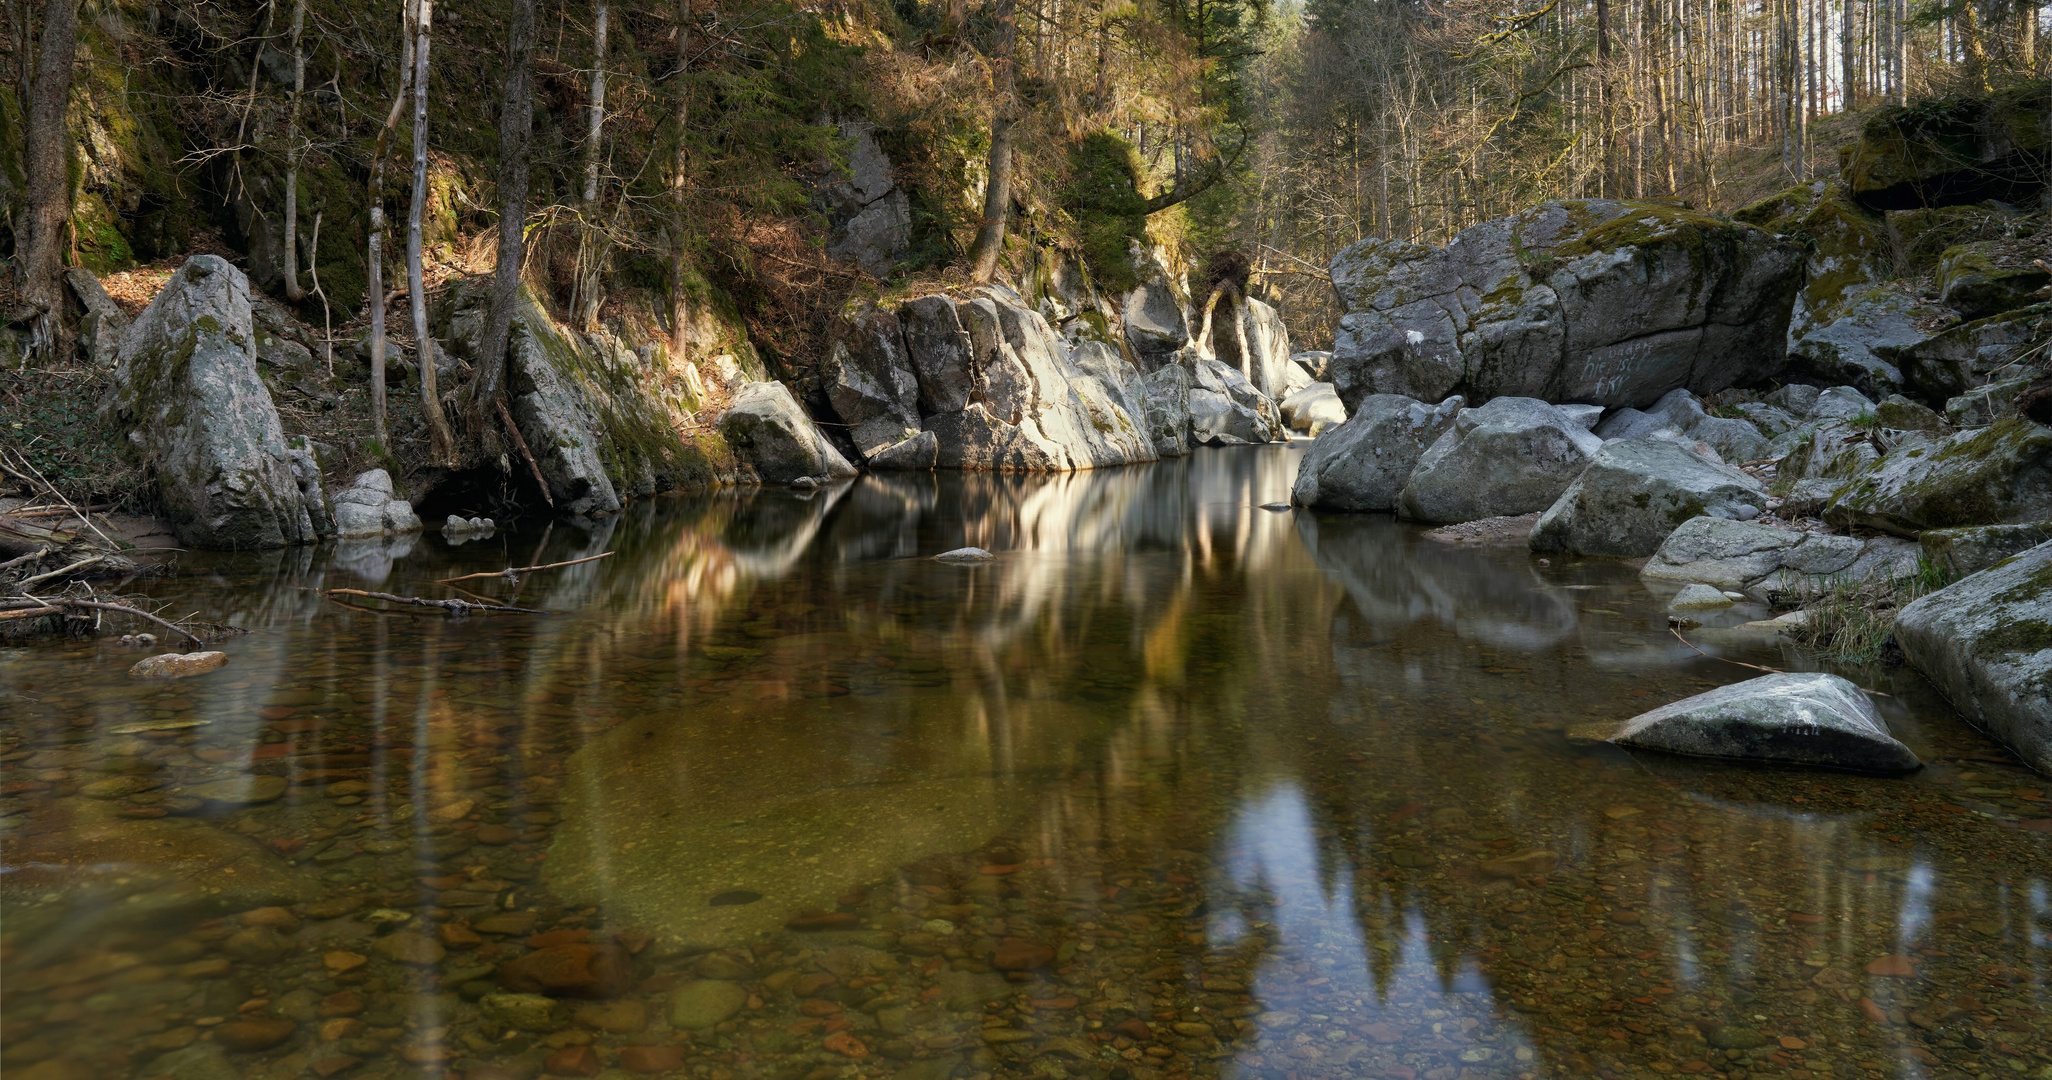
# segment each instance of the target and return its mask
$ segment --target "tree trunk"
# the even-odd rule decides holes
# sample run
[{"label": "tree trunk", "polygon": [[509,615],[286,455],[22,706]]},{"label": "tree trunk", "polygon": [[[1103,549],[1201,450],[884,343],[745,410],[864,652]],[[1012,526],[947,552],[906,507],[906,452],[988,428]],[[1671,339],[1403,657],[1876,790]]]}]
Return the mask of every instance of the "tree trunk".
[{"label": "tree trunk", "polygon": [[593,49],[593,66],[590,84],[581,213],[582,223],[576,264],[572,314],[578,325],[587,330],[594,329],[597,323],[601,269],[601,244],[598,237],[599,219],[598,198],[606,88],[605,66],[608,58],[609,9],[607,0],[594,0]]},{"label": "tree trunk", "polygon": [[676,47],[675,98],[674,106],[676,134],[671,180],[675,219],[672,225],[671,312],[673,355],[680,361],[687,355],[689,312],[685,286],[686,256],[689,216],[687,135],[691,97],[688,73],[690,58],[691,0],[679,0]]},{"label": "tree trunk", "polygon": [[443,467],[456,466],[455,439],[440,401],[433,340],[429,329],[425,295],[423,256],[423,221],[428,182],[428,92],[433,0],[419,0],[414,58],[413,185],[409,211],[407,255],[410,303],[420,381],[422,410],[430,431],[430,462]]},{"label": "tree trunk", "polygon": [[1891,48],[1895,70],[1894,101],[1899,106],[1906,103],[1908,76],[1908,41],[1905,24],[1908,8],[1908,0],[1892,0],[1891,15]]},{"label": "tree trunk", "polygon": [[480,409],[494,407],[503,387],[511,320],[520,298],[521,270],[524,257],[524,227],[528,195],[532,133],[532,58],[535,30],[535,0],[514,0],[508,36],[508,60],[499,125],[500,153],[498,184],[501,203],[497,255],[486,319],[480,336],[479,369],[472,402]]},{"label": "tree trunk", "polygon": [[384,178],[391,137],[402,117],[411,84],[417,0],[402,0],[402,55],[398,88],[375,144],[369,190],[369,232],[367,258],[367,290],[370,304],[371,384],[371,407],[375,436],[386,453],[391,450],[387,417],[386,369],[386,303],[383,285]]},{"label": "tree trunk", "polygon": [[283,235],[284,289],[287,299],[295,303],[301,301],[305,294],[298,283],[299,265],[297,246],[298,182],[300,159],[300,116],[305,77],[305,63],[302,40],[306,11],[306,0],[294,0],[290,37],[293,65],[293,90],[289,108],[286,138],[287,162]]},{"label": "tree trunk", "polygon": [[1616,194],[1614,122],[1610,65],[1609,0],[1595,0],[1597,70],[1599,119],[1598,197],[1610,197]]},{"label": "tree trunk", "polygon": [[26,115],[25,160],[26,199],[17,242],[18,284],[23,302],[36,313],[31,349],[46,356],[56,345],[62,306],[60,278],[63,267],[64,239],[70,215],[69,140],[66,116],[76,48],[78,0],[49,0],[45,10],[39,52]]},{"label": "tree trunk", "polygon": [[1012,55],[1015,37],[1014,0],[998,0],[996,8],[997,32],[991,59],[994,97],[986,190],[981,227],[971,252],[972,278],[978,283],[990,281],[995,274],[1002,251],[1009,205],[1016,133],[1014,127],[1016,106]]}]

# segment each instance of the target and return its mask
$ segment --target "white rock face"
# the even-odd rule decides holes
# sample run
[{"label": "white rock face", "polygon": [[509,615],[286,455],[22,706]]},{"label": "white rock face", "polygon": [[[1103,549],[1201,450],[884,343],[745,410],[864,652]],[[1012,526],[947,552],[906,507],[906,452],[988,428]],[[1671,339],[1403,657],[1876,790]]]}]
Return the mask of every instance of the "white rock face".
[{"label": "white rock face", "polygon": [[2047,543],[1917,600],[1904,608],[1897,619],[1896,636],[1910,662],[1932,680],[1961,713],[2015,751],[2026,763],[2042,773],[2052,774],[2052,588],[2052,543]]},{"label": "white rock face", "polygon": [[1279,409],[1285,424],[1291,431],[1316,437],[1329,429],[1344,423],[1347,418],[1346,409],[1329,383],[1312,383],[1291,393],[1282,399]]},{"label": "white rock face", "polygon": [[745,383],[716,424],[739,459],[751,468],[761,482],[789,484],[804,478],[820,479],[853,477],[857,470],[828,442],[781,381]]},{"label": "white rock face", "polygon": [[1383,392],[1434,401],[1456,391],[1481,400],[1500,395],[1644,408],[1678,386],[1703,394],[1770,376],[1785,362],[1786,329],[1801,277],[1801,250],[1765,232],[1661,204],[1581,200],[1540,204],[1517,215],[1469,228],[1440,250],[1400,241],[1373,239],[1352,245],[1333,259],[1332,278],[1347,308],[1335,338],[1331,378],[1344,402]]},{"label": "white rock face", "polygon": [[1891,735],[1887,725],[1858,687],[1841,677],[1820,673],[1768,675],[1703,693],[1632,718],[1607,735],[1594,725],[1577,733],[1596,736],[1621,746],[1693,756],[1775,762],[1882,773],[1903,773],[1922,767],[1914,752]]},{"label": "white rock face", "polygon": [[112,410],[158,482],[161,502],[182,544],[201,549],[260,549],[312,542],[318,537],[314,519],[307,510],[274,405],[257,372],[248,281],[240,270],[215,255],[190,258],[123,335],[114,367]]},{"label": "white rock face", "polygon": [[873,127],[865,121],[853,120],[840,123],[838,131],[850,148],[848,167],[820,193],[829,217],[830,237],[826,252],[832,257],[852,261],[877,278],[887,277],[897,259],[903,257],[910,247],[910,206],[908,194],[896,184],[893,164],[874,138]]},{"label": "white rock face", "polygon": [[1450,428],[1423,453],[1397,500],[1400,515],[1424,522],[1450,523],[1531,513],[1552,507],[1602,445],[1602,441],[1556,407],[1533,398],[1499,397],[1477,408],[1461,409]]}]

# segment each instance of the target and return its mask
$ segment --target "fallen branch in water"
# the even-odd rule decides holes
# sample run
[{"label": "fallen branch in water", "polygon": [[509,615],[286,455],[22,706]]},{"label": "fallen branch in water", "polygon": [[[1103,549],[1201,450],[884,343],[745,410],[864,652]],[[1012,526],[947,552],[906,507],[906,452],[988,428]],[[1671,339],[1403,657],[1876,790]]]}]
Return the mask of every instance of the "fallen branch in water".
[{"label": "fallen branch in water", "polygon": [[143,610],[125,605],[68,598],[52,598],[48,603],[65,607],[112,612],[130,615],[156,624],[187,639],[195,645],[205,645],[204,640],[186,629]]},{"label": "fallen branch in water", "polygon": [[42,606],[11,610],[0,611],[0,621],[4,621],[53,615],[62,613],[63,608],[52,606]]},{"label": "fallen branch in water", "polygon": [[600,554],[561,562],[516,568],[510,567],[499,571],[474,573],[446,579],[436,579],[436,584],[447,584],[469,580],[499,577],[512,578],[522,573],[566,567],[609,557],[615,552],[609,551]]},{"label": "fallen branch in water", "polygon": [[531,614],[551,614],[544,610],[458,600],[435,600],[426,598],[401,596],[389,593],[343,588],[326,590],[330,597],[341,595],[354,596],[414,606],[439,608],[453,615],[467,615],[474,611]]},{"label": "fallen branch in water", "polygon": [[[1734,660],[1706,653],[1682,636],[1679,630],[1670,626],[1670,631],[1683,644],[1705,658],[1716,660],[1759,671],[1776,674],[1789,674],[1782,670]],[[1855,684],[1856,688],[1871,696],[1888,697],[1893,696],[1880,691],[1859,687]]]}]

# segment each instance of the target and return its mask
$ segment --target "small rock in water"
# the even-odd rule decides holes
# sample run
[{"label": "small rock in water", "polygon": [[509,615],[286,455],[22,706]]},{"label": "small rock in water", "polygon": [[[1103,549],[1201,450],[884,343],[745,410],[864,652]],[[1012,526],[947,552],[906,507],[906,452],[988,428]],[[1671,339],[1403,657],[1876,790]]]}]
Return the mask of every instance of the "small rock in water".
[{"label": "small rock in water", "polygon": [[698,980],[679,985],[670,992],[668,1012],[671,1026],[688,1030],[703,1030],[711,1028],[730,1017],[747,1004],[748,992],[736,983],[713,980]]},{"label": "small rock in water", "polygon": [[227,663],[227,654],[220,651],[203,651],[183,654],[169,653],[146,658],[132,666],[129,673],[132,677],[147,679],[177,679],[202,674],[218,669]]},{"label": "small rock in water", "polygon": [[956,563],[978,563],[990,561],[995,557],[990,551],[975,547],[963,547],[946,552],[934,557],[936,561]]},{"label": "small rock in water", "polygon": [[1536,876],[1551,872],[1558,865],[1559,857],[1555,852],[1533,849],[1529,849],[1514,854],[1485,861],[1478,866],[1483,873],[1494,877],[1507,878]]},{"label": "small rock in water", "polygon": [[1270,502],[1272,503],[1262,504],[1259,508],[1267,511],[1276,512],[1284,512],[1288,511],[1292,508],[1288,503],[1282,502]]},{"label": "small rock in water", "polygon": [[154,634],[146,633],[139,633],[135,634],[125,634],[118,640],[121,645],[132,647],[147,647],[156,645],[157,639]]},{"label": "small rock in water", "polygon": [[764,896],[756,891],[742,889],[723,892],[712,896],[709,901],[709,906],[716,907],[747,905],[760,901]]},{"label": "small rock in water", "polygon": [[289,787],[288,781],[282,776],[257,775],[229,778],[186,788],[183,794],[212,802],[245,805],[270,802],[282,796]]},{"label": "small rock in water", "polygon": [[267,1049],[283,1042],[295,1033],[297,1025],[288,1020],[259,1018],[233,1021],[222,1025],[214,1030],[214,1041],[232,1051],[249,1052]]},{"label": "small rock in water", "polygon": [[1733,600],[1722,591],[1712,586],[1698,583],[1693,583],[1683,587],[1670,603],[1670,610],[1683,611],[1720,609],[1732,606]]},{"label": "small rock in water", "polygon": [[790,486],[799,489],[812,489],[819,487],[819,480],[811,476],[800,476],[790,481]]},{"label": "small rock in water", "polygon": [[1592,725],[1574,730],[1575,736],[1602,739],[1621,746],[1696,756],[1770,761],[1899,774],[1922,766],[1914,752],[1893,737],[1867,697],[1857,686],[1838,676],[1823,673],[1771,674],[1710,691],[1634,717],[1620,726]]}]

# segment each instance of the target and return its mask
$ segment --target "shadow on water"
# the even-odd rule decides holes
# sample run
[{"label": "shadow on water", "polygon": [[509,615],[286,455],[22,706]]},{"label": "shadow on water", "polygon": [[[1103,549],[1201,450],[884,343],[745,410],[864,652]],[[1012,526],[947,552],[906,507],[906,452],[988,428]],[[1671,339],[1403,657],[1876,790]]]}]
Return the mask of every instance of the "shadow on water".
[{"label": "shadow on water", "polygon": [[[107,641],[47,643],[0,652],[2,1067],[17,1077],[486,1077],[643,1073],[706,1077],[1380,1077],[1414,1080],[1689,1074],[1728,1077],[2052,1077],[2046,948],[2052,944],[2052,816],[2045,785],[1967,727],[1911,672],[1853,671],[1929,767],[1899,780],[1639,756],[1569,742],[1570,724],[1620,718],[1752,673],[1681,643],[1630,566],[1439,542],[1389,519],[1260,510],[1288,494],[1298,451],[1250,448],[1070,477],[876,475],[806,494],[766,489],[641,503],[616,518],[449,545],[435,536],[256,556],[192,557],[160,595],[247,628],[221,672],[160,686],[119,675],[137,656]],[[460,619],[338,605],[328,587],[456,596],[434,579],[611,552],[598,562],[460,587],[551,615]],[[1776,646],[1703,647],[1732,660],[1792,670],[1804,660]],[[970,544],[996,553],[983,565],[940,565],[930,555]]]}]

